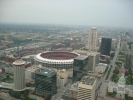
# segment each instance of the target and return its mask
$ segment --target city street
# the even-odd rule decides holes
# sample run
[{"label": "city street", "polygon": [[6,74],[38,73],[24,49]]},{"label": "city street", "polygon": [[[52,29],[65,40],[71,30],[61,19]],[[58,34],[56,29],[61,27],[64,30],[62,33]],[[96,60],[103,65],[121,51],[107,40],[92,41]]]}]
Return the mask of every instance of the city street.
[{"label": "city street", "polygon": [[120,51],[120,41],[122,40],[119,40],[115,53],[115,55],[111,63],[112,67],[113,66],[111,70],[110,74],[108,78],[108,80],[109,82],[112,75],[113,75],[113,71],[115,68],[115,63],[118,55]]},{"label": "city street", "polygon": [[72,82],[71,80],[67,85],[66,87],[62,87],[58,89],[57,88],[57,93],[53,96],[51,100],[61,100],[63,91],[64,91],[70,87]]},{"label": "city street", "polygon": [[[110,64],[111,65],[113,66],[111,70],[110,74],[107,80],[105,79],[108,71],[109,70],[111,66],[109,66],[109,67],[102,79],[98,79],[97,82],[97,87],[98,91],[97,89],[96,94],[98,94],[97,100],[112,100],[114,99],[105,97],[108,84],[112,75],[113,75],[113,71],[115,67],[115,63],[118,55],[120,51],[120,42],[121,40],[119,35],[119,41],[117,45],[116,52],[115,50],[115,55],[112,60]],[[101,83],[102,83],[100,87],[100,89],[98,89],[98,87],[100,84]],[[99,85],[98,86],[98,84],[99,84]]]}]

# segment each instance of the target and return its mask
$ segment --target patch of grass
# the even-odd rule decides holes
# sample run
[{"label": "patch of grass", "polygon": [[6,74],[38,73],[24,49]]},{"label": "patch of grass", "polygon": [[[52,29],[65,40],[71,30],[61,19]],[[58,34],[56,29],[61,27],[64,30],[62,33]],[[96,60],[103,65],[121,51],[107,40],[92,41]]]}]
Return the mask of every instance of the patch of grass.
[{"label": "patch of grass", "polygon": [[114,74],[119,74],[119,69],[117,68],[116,67],[113,71]]},{"label": "patch of grass", "polygon": [[126,79],[126,83],[127,85],[131,85],[131,83],[130,83],[132,78],[130,77],[132,76],[128,76]]},{"label": "patch of grass", "polygon": [[119,52],[119,55],[125,55],[125,53],[123,52]]},{"label": "patch of grass", "polygon": [[115,62],[115,63],[117,66],[121,66],[122,64],[122,62],[117,62],[119,61]]},{"label": "patch of grass", "polygon": [[118,58],[119,61],[124,62],[124,59],[122,58]]},{"label": "patch of grass", "polygon": [[125,95],[125,100],[133,100],[133,97],[129,97],[126,93]]},{"label": "patch of grass", "polygon": [[118,82],[119,78],[116,74],[113,74],[112,79],[113,82]]},{"label": "patch of grass", "polygon": [[119,58],[125,58],[125,55],[119,55]]},{"label": "patch of grass", "polygon": [[15,80],[13,79],[9,77],[10,78],[5,78],[1,79],[2,82],[6,82],[13,81]]},{"label": "patch of grass", "polygon": [[29,87],[34,87],[34,84],[30,83],[26,83],[26,86]]},{"label": "patch of grass", "polygon": [[111,93],[109,92],[108,91],[107,96],[113,97],[117,97],[116,96],[117,93],[115,92]]}]

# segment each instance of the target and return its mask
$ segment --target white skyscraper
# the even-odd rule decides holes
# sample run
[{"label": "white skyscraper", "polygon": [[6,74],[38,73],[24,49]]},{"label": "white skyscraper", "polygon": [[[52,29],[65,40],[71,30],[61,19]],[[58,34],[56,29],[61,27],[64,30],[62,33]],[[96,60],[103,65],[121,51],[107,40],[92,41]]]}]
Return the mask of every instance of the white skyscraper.
[{"label": "white skyscraper", "polygon": [[25,62],[22,60],[15,60],[17,61],[13,62],[14,68],[14,90],[19,91],[21,91],[25,89]]},{"label": "white skyscraper", "polygon": [[98,38],[98,30],[94,27],[92,27],[89,32],[88,45],[88,49],[89,51],[93,51],[97,50],[97,46]]}]

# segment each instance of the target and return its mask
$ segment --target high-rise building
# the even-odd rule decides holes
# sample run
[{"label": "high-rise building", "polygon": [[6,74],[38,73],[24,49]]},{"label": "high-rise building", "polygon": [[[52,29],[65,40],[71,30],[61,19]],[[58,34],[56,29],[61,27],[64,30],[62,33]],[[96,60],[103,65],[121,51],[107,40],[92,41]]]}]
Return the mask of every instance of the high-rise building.
[{"label": "high-rise building", "polygon": [[121,51],[126,51],[127,49],[127,39],[125,35],[123,35],[121,41]]},{"label": "high-rise building", "polygon": [[100,54],[96,52],[89,52],[88,55],[89,56],[88,69],[89,72],[94,72],[95,70],[96,65],[99,64],[99,60]]},{"label": "high-rise building", "polygon": [[88,71],[88,56],[82,55],[79,56],[74,59],[73,70],[73,82],[76,82],[82,79],[83,76],[87,75]]},{"label": "high-rise building", "polygon": [[0,71],[0,81],[1,83],[2,72],[1,68]]},{"label": "high-rise building", "polygon": [[116,39],[112,39],[111,48],[111,49],[115,50],[117,46],[117,40]]},{"label": "high-rise building", "polygon": [[14,71],[14,90],[17,91],[21,91],[25,89],[25,62],[23,60],[20,59],[16,60],[14,63],[13,61]]},{"label": "high-rise building", "polygon": [[102,38],[101,46],[100,47],[100,51],[101,55],[109,55],[110,56],[111,45],[112,39],[110,38]]},{"label": "high-rise building", "polygon": [[130,68],[130,67],[133,68],[133,56],[132,52],[127,52],[125,55],[125,60],[124,58],[125,62],[125,67]]},{"label": "high-rise building", "polygon": [[131,49],[133,52],[133,44],[131,44]]},{"label": "high-rise building", "polygon": [[36,93],[42,95],[46,96],[50,95],[48,96],[53,96],[53,93],[54,95],[57,91],[56,82],[56,77],[57,75],[55,71],[53,70],[48,69],[44,68],[39,68],[41,69],[37,69],[35,72],[35,91]]},{"label": "high-rise building", "polygon": [[92,27],[89,32],[88,45],[88,49],[89,51],[93,51],[97,50],[98,38],[98,32],[97,28],[93,27]]},{"label": "high-rise building", "polygon": [[89,76],[85,76],[79,81],[78,86],[78,98],[77,96],[78,99],[76,100],[95,100],[95,92],[96,82],[96,78]]}]

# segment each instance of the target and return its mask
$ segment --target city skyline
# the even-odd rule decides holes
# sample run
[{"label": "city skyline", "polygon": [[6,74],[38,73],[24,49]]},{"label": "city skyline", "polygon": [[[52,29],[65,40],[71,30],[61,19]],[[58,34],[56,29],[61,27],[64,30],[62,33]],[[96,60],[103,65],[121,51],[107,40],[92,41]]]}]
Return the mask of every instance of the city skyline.
[{"label": "city skyline", "polygon": [[14,0],[10,1],[6,0],[1,0],[0,9],[0,15],[1,13],[0,19],[0,23],[13,23],[32,24],[54,24],[73,25],[82,25],[101,26],[120,27],[132,28],[133,26],[132,22],[133,18],[133,10],[132,12],[133,6],[132,8],[133,1],[129,0],[119,0],[115,1],[109,0],[110,1],[100,0],[102,1],[95,0],[97,1],[89,0],[85,0],[81,2],[82,1],[77,0],[69,1],[70,0],[64,1],[60,0],[56,1],[48,0],[50,1],[46,1],[38,0],[40,1],[34,0],[30,1],[32,0],[25,1],[27,0],[19,1]]}]

